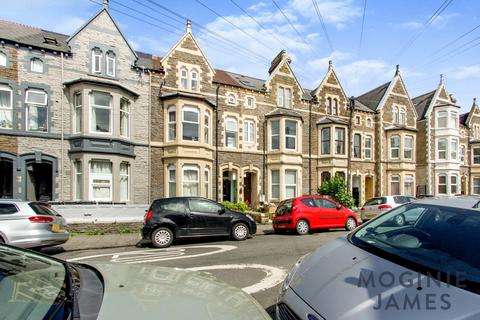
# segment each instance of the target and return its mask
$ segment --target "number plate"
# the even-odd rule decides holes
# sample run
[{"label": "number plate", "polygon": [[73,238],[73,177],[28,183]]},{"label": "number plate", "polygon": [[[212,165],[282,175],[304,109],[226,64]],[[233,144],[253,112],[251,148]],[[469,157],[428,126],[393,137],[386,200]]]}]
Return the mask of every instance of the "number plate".
[{"label": "number plate", "polygon": [[60,224],[52,224],[52,229],[51,227],[52,232],[62,232],[63,230]]},{"label": "number plate", "polygon": [[374,213],[370,213],[366,215],[368,219],[371,219],[376,217],[378,215]]}]

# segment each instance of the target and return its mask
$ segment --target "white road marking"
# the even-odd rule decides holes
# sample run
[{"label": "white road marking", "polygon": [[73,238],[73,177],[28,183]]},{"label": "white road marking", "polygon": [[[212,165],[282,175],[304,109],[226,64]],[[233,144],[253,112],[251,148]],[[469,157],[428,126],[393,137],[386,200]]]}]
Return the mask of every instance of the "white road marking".
[{"label": "white road marking", "polygon": [[[94,255],[68,259],[68,261],[77,261],[88,260],[105,257],[111,257],[110,262],[115,263],[122,263],[131,264],[153,262],[191,258],[205,256],[222,253],[236,249],[236,246],[228,245],[204,245],[200,246],[191,246],[177,247],[162,249],[155,249],[135,251],[122,252],[103,254]],[[188,254],[188,249],[206,249],[215,249],[217,250],[196,254]]]},{"label": "white road marking", "polygon": [[266,290],[275,286],[283,282],[286,276],[287,272],[280,268],[266,265],[258,264],[229,264],[227,265],[219,265],[207,266],[199,267],[187,268],[187,270],[198,271],[217,270],[236,269],[259,269],[266,273],[266,277],[257,283],[247,287],[242,288],[242,290],[249,294],[255,293],[261,291]]}]

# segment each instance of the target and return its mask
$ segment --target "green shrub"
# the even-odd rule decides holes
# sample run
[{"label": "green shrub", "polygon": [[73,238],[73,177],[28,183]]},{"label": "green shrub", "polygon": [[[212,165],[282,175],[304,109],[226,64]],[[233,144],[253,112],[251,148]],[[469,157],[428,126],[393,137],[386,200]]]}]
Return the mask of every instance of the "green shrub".
[{"label": "green shrub", "polygon": [[234,211],[244,212],[248,210],[250,210],[249,209],[248,205],[244,202],[240,202],[234,203],[227,201],[223,201],[222,204],[228,209]]},{"label": "green shrub", "polygon": [[337,176],[330,180],[322,182],[321,186],[317,189],[317,194],[327,196],[345,206],[349,208],[354,208],[354,198],[347,190],[344,179],[341,177]]}]

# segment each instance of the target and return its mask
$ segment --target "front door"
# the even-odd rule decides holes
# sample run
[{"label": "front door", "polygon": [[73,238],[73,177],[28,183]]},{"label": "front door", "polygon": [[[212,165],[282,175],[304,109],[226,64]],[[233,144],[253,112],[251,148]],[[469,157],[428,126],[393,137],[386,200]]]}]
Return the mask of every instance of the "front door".
[{"label": "front door", "polygon": [[13,161],[8,159],[0,158],[0,172],[3,174],[0,174],[0,198],[13,198]]},{"label": "front door", "polygon": [[226,235],[230,234],[230,225],[231,217],[225,213],[221,214],[221,210],[223,207],[212,201],[204,199],[189,199],[189,207],[190,233],[200,235]]},{"label": "front door", "polygon": [[48,201],[52,200],[53,186],[52,182],[53,172],[53,167],[51,163],[47,162],[38,163],[36,162],[26,163],[26,184],[27,200],[32,201]]},{"label": "front door", "polygon": [[228,201],[234,203],[238,202],[237,191],[237,174],[236,170],[231,170],[233,171],[225,171],[224,170],[222,179],[223,187],[222,189],[223,193],[223,198],[222,196],[223,201]]},{"label": "front door", "polygon": [[244,178],[244,202],[246,202],[249,206],[250,208],[252,205],[252,174],[251,172],[247,172]]}]

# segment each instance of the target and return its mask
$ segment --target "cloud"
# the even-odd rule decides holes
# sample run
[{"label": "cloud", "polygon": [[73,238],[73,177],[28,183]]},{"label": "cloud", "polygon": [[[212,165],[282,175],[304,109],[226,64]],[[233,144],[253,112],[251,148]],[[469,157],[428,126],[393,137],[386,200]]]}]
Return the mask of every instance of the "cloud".
[{"label": "cloud", "polygon": [[480,64],[475,64],[477,65],[463,66],[458,68],[454,71],[451,73],[451,77],[456,80],[463,80],[467,79],[480,78]]},{"label": "cloud", "polygon": [[[328,0],[322,1],[316,0],[320,12],[325,23],[333,25],[338,29],[344,28],[354,18],[360,17],[363,13],[362,8],[355,6],[353,0],[335,0],[337,1]],[[297,12],[313,21],[318,22],[318,17],[314,6],[312,0],[292,0],[289,5],[289,7],[293,12]]]},{"label": "cloud", "polygon": [[401,23],[399,26],[399,28],[404,29],[420,29],[423,25],[422,23],[413,21],[411,21],[409,22]]},{"label": "cloud", "polygon": [[[436,17],[436,19],[431,22],[430,26],[437,29],[441,29],[445,27],[449,21],[450,20],[460,15],[459,13],[452,13],[450,14],[440,15]],[[397,28],[404,29],[417,30],[423,28],[424,24],[424,22],[412,21],[407,21],[409,22],[405,22],[398,25]],[[425,19],[429,19],[431,17],[425,17]]]},{"label": "cloud", "polygon": [[308,66],[317,70],[323,70],[327,68],[328,66],[329,61],[331,61],[335,64],[351,59],[353,55],[351,54],[352,53],[335,50],[329,55],[325,57],[317,59],[312,60],[308,62],[307,61]]},{"label": "cloud", "polygon": [[[360,84],[364,84],[372,81],[372,79],[383,81],[388,78],[387,73],[388,67],[387,63],[383,60],[377,59],[366,59],[354,61],[336,68],[336,71],[341,80],[342,81],[346,81],[350,85],[358,86]],[[392,77],[393,73],[389,76]]]},{"label": "cloud", "polygon": [[165,47],[166,42],[162,39],[156,39],[145,36],[137,36],[132,38],[135,40],[128,39],[130,44],[134,49],[135,50],[146,51],[155,54],[159,54],[161,55],[168,51],[171,48]]}]

